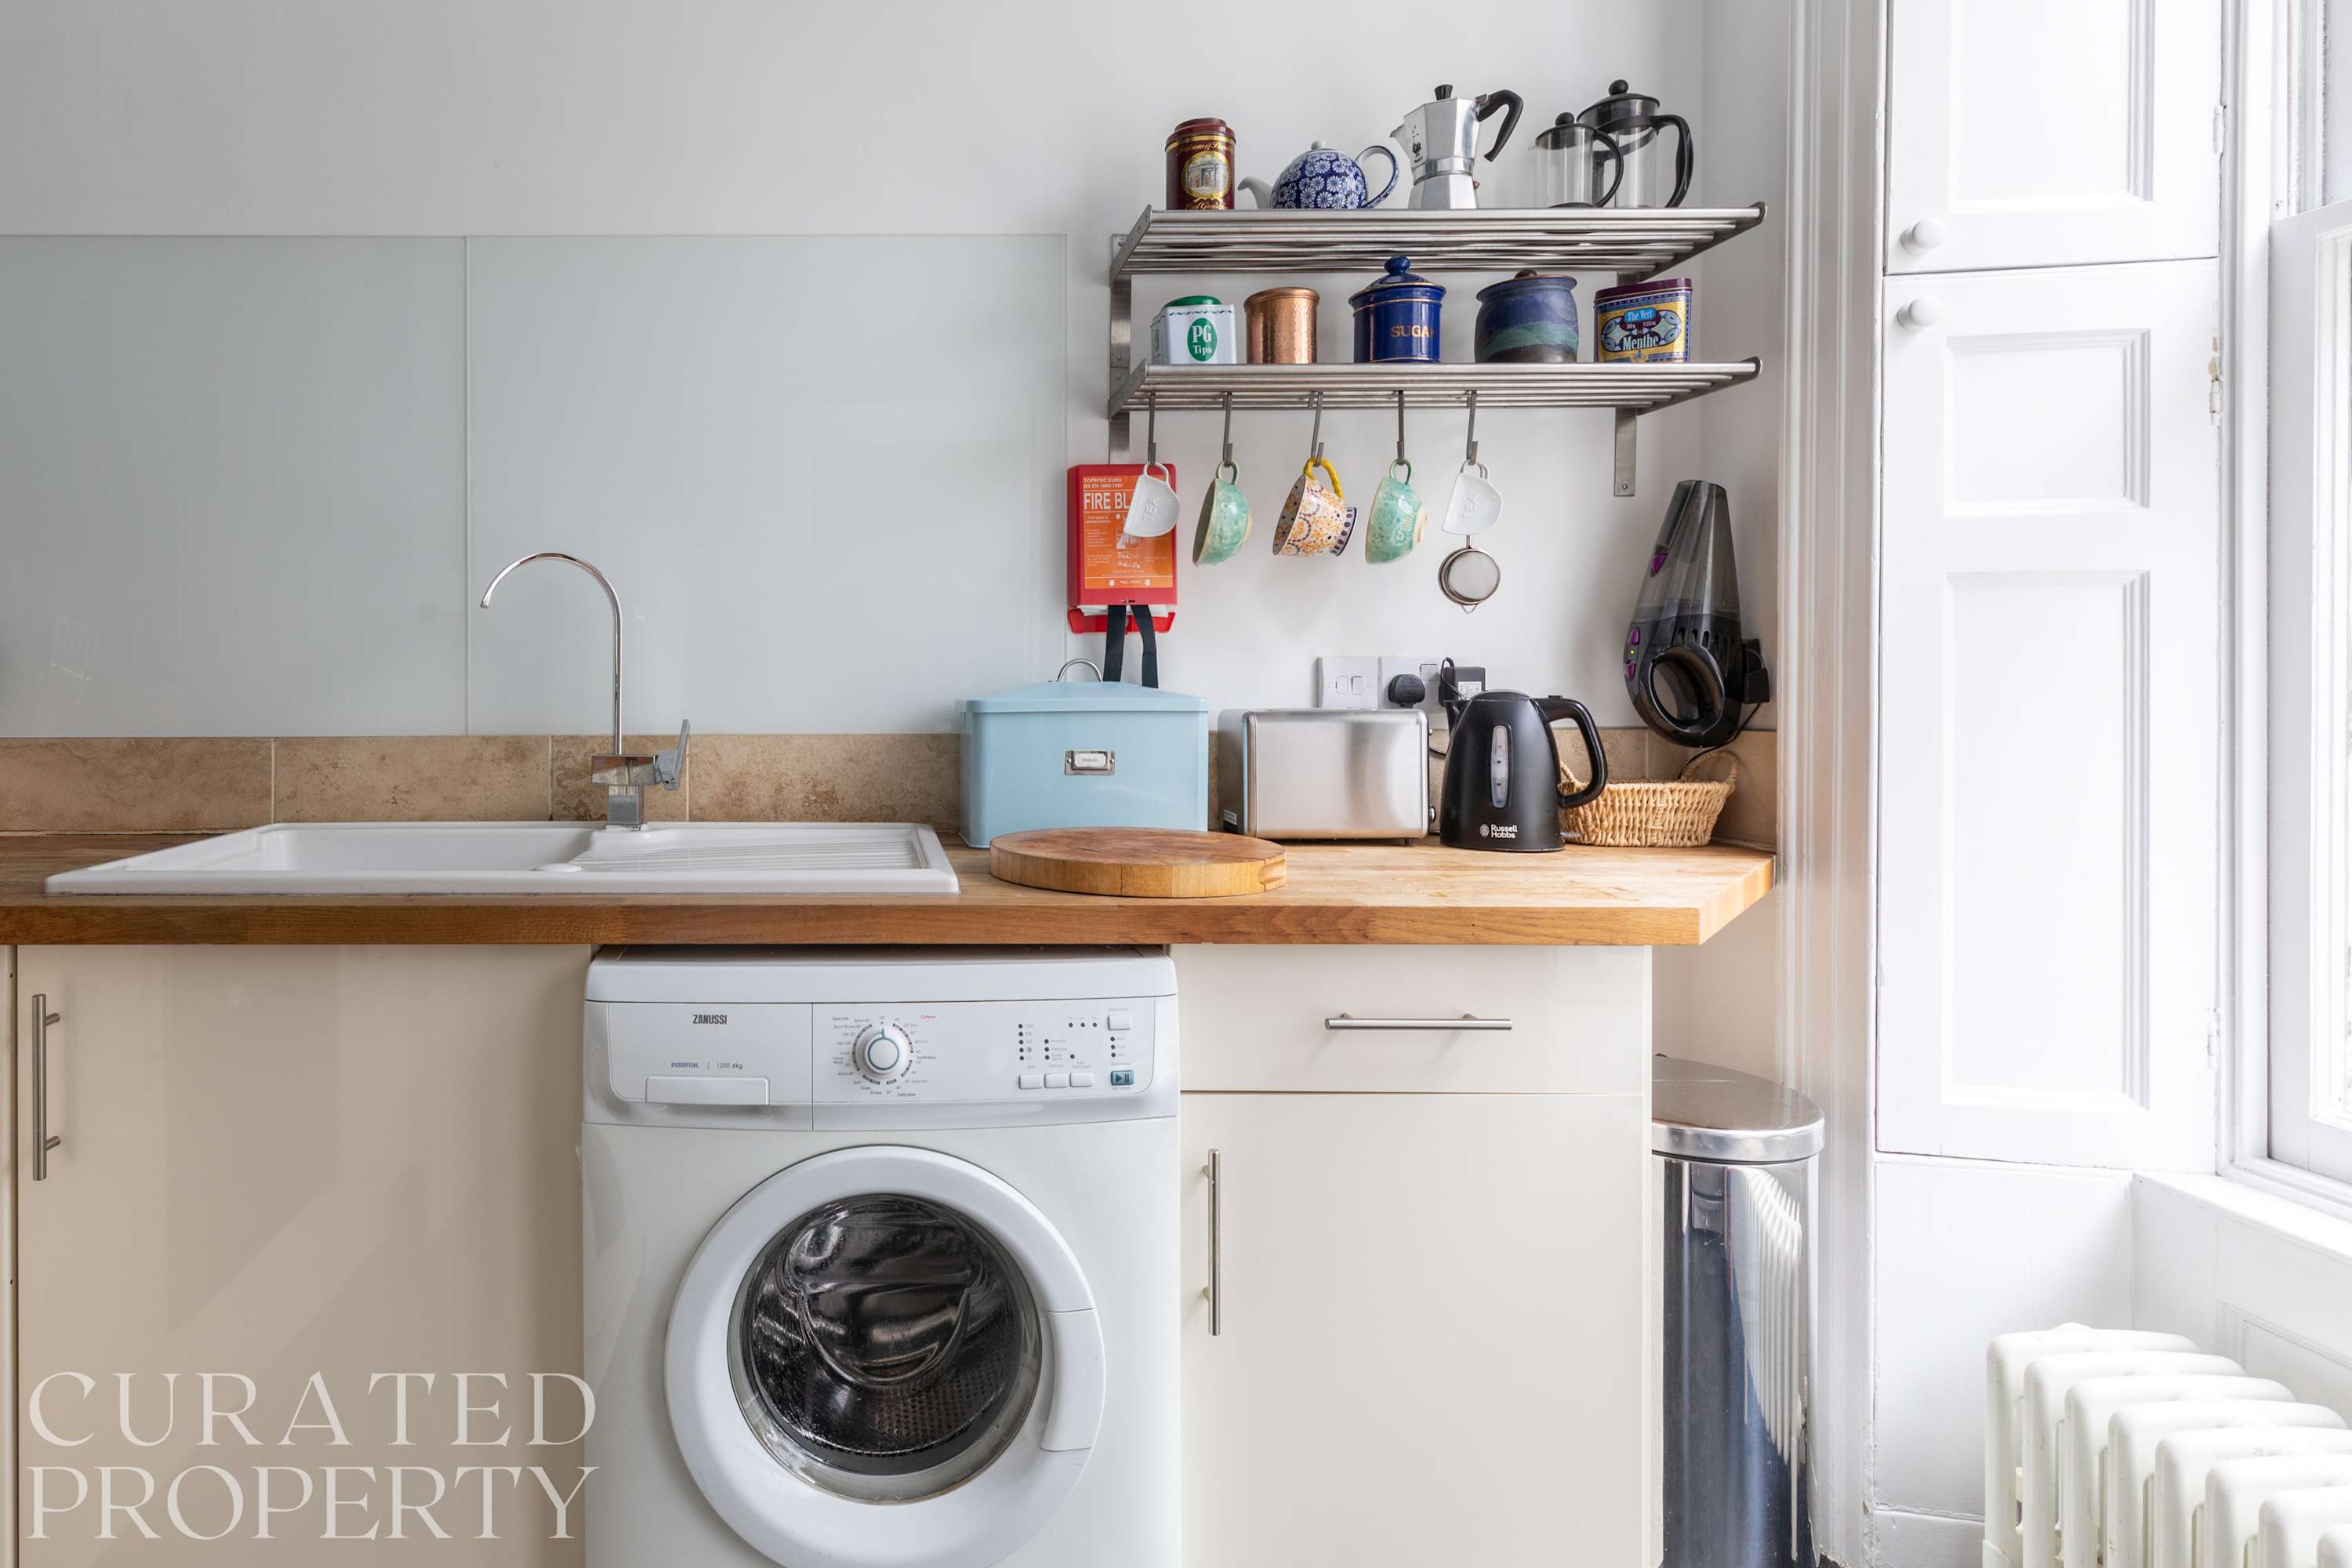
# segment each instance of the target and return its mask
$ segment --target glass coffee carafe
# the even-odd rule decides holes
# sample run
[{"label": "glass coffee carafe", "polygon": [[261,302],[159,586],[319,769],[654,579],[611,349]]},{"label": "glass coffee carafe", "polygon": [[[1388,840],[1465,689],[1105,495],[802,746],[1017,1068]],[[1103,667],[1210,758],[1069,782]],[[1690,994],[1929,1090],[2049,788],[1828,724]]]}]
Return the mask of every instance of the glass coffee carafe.
[{"label": "glass coffee carafe", "polygon": [[[1612,196],[1601,198],[1599,205],[1619,208],[1678,207],[1687,196],[1695,167],[1695,147],[1687,122],[1681,116],[1660,112],[1656,98],[1629,91],[1625,79],[1612,82],[1609,96],[1583,110],[1576,121],[1608,136],[1622,162],[1622,175]],[[1668,160],[1666,133],[1673,132],[1673,156]]]},{"label": "glass coffee carafe", "polygon": [[1548,207],[1597,207],[1609,205],[1624,176],[1622,154],[1612,135],[1565,112],[1533,140],[1537,204]]}]

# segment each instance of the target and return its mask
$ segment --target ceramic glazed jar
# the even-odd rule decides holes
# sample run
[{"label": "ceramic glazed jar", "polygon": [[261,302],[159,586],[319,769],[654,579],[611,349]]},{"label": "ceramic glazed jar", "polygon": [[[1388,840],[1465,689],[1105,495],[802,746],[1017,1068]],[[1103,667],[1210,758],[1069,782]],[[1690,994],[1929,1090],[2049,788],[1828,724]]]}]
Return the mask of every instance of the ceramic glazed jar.
[{"label": "ceramic glazed jar", "polygon": [[1408,256],[1391,257],[1385,274],[1349,298],[1354,313],[1354,358],[1357,363],[1409,362],[1436,363],[1439,358],[1439,325],[1444,289],[1412,273]]},{"label": "ceramic glazed jar", "polygon": [[1229,210],[1234,206],[1235,140],[1232,128],[1220,119],[1203,118],[1180,122],[1166,142],[1166,207],[1171,210]]},{"label": "ceramic glazed jar", "polygon": [[1573,278],[1526,271],[1480,290],[1475,337],[1475,358],[1481,363],[1569,363],[1577,360],[1580,344]]}]

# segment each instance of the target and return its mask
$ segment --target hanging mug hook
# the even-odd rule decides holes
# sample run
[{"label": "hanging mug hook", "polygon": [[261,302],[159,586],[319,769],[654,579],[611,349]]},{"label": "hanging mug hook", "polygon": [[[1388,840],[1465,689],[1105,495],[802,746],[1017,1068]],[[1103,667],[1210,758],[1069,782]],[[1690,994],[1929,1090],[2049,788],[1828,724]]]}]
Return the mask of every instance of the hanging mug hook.
[{"label": "hanging mug hook", "polygon": [[1238,478],[1234,463],[1231,434],[1233,413],[1233,395],[1227,392],[1223,397],[1223,425],[1221,445],[1222,448],[1219,470],[1221,476],[1232,471]]},{"label": "hanging mug hook", "polygon": [[1477,393],[1474,390],[1468,394],[1468,421],[1465,441],[1465,468],[1476,465],[1478,448],[1475,437],[1475,423],[1477,405]]},{"label": "hanging mug hook", "polygon": [[1323,445],[1320,438],[1320,426],[1323,410],[1322,394],[1318,392],[1312,395],[1312,405],[1314,415],[1310,441],[1310,462],[1323,458]]},{"label": "hanging mug hook", "polygon": [[1399,388],[1396,395],[1397,429],[1397,451],[1396,461],[1401,464],[1407,462],[1405,447],[1405,394],[1403,388]]},{"label": "hanging mug hook", "polygon": [[1159,466],[1156,445],[1156,393],[1147,399],[1147,470]]}]

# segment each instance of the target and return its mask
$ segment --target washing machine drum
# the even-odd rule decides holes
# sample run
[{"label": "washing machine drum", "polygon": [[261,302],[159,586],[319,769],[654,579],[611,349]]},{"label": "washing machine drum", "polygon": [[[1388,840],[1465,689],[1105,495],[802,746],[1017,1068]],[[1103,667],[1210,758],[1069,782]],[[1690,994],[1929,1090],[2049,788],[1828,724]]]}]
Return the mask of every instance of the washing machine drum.
[{"label": "washing machine drum", "polygon": [[711,1505],[747,1542],[788,1568],[810,1563],[951,1568],[997,1562],[1044,1526],[1076,1483],[1099,1422],[1103,1395],[1101,1340],[1084,1276],[1062,1237],[1028,1200],[981,1169],[926,1150],[871,1148],[839,1151],[790,1168],[752,1191],[716,1226],[690,1264],[672,1315],[666,1363],[671,1418],[689,1468]]},{"label": "washing machine drum", "polygon": [[772,1452],[821,1485],[865,1477],[878,1484],[843,1489],[900,1501],[914,1489],[891,1483],[920,1477],[920,1490],[935,1492],[961,1482],[993,1458],[1035,1396],[1043,1331],[1021,1273],[982,1230],[952,1211],[917,1199],[889,1194],[827,1203],[787,1226],[754,1263],[740,1291],[738,1364],[748,1414]]}]

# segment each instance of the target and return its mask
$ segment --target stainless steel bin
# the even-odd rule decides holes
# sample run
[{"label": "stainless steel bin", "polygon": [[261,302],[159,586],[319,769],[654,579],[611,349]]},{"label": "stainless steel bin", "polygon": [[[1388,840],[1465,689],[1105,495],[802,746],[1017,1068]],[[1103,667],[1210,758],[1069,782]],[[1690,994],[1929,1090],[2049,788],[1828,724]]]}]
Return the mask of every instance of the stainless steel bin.
[{"label": "stainless steel bin", "polygon": [[1813,1353],[1815,1268],[1812,1215],[1824,1118],[1811,1100],[1766,1079],[1661,1055],[1654,1059],[1653,1147],[1656,1155],[1663,1259],[1663,1563],[1665,1568],[1817,1568],[1811,1501],[1810,1382]]}]

